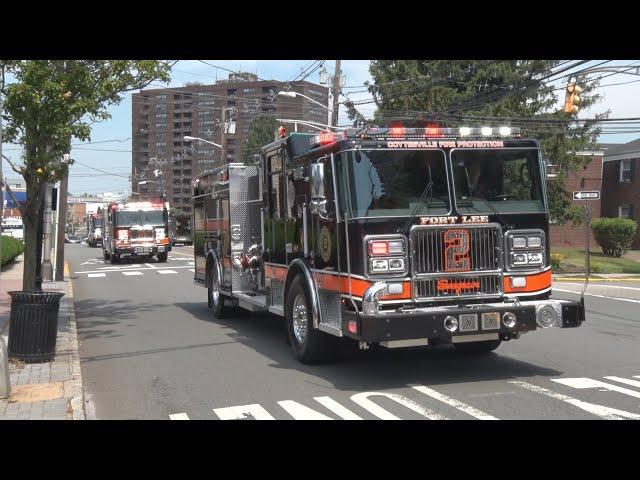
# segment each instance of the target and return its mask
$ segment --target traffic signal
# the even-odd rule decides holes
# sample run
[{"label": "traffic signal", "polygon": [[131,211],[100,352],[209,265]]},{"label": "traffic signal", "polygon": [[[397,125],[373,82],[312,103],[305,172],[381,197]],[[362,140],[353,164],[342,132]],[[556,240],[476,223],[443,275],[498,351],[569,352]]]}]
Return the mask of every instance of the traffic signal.
[{"label": "traffic signal", "polygon": [[578,95],[582,92],[583,89],[574,83],[571,83],[567,86],[566,93],[564,111],[569,114],[574,114],[578,113],[579,109],[580,99]]}]

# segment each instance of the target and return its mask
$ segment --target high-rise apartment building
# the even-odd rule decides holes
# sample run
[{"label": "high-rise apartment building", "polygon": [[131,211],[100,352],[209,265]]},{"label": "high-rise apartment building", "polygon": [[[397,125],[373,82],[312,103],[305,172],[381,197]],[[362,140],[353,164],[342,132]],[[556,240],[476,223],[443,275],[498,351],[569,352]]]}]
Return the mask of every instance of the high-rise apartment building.
[{"label": "high-rise apartment building", "polygon": [[[257,115],[268,115],[287,120],[291,119],[328,124],[328,110],[298,94],[295,98],[277,95],[282,89],[300,93],[328,107],[328,88],[305,81],[286,83],[269,80],[260,80],[253,73],[229,74],[228,79],[218,81],[214,84],[187,83],[184,87],[143,90],[133,95],[132,108],[132,191],[143,196],[160,196],[164,191],[167,202],[188,217],[191,213],[190,199],[192,178],[205,171],[225,163],[240,161],[242,151],[246,142],[250,120]],[[225,160],[219,147],[201,141],[184,141],[185,136],[197,137],[221,145],[225,118],[232,122],[225,135]],[[298,124],[298,131],[313,132],[313,128]],[[282,123],[289,131],[293,130],[295,125]]]}]

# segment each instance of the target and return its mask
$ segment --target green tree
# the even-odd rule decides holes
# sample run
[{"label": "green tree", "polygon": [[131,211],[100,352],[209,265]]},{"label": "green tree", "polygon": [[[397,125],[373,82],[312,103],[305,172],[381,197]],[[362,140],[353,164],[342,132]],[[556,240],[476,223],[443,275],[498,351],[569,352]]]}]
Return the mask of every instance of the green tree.
[{"label": "green tree", "polygon": [[259,154],[261,147],[274,141],[275,136],[279,126],[278,122],[273,116],[259,115],[252,118],[248,130],[247,137],[247,141],[242,151],[241,158],[242,162],[246,164],[254,164],[254,155]]},{"label": "green tree", "polygon": [[37,221],[42,199],[44,183],[57,181],[67,172],[68,166],[59,162],[63,155],[69,153],[73,137],[84,142],[91,139],[91,124],[110,118],[106,107],[120,103],[125,92],[142,88],[157,80],[169,82],[171,65],[164,61],[104,60],[42,60],[10,61],[0,60],[1,74],[7,73],[11,81],[2,85],[4,133],[3,141],[22,146],[21,162],[10,162],[11,168],[23,177],[26,183],[27,199],[20,208],[25,227],[25,253],[23,283],[23,290],[35,290],[36,253],[42,241],[37,238]]},{"label": "green tree", "polygon": [[[384,60],[370,62],[370,72],[374,81],[368,86],[377,106],[374,122],[384,125],[401,118],[431,119],[443,126],[470,125],[468,118],[474,116],[516,118],[529,117],[546,121],[557,120],[554,124],[531,123],[522,125],[523,134],[539,140],[545,156],[550,162],[561,166],[561,174],[547,184],[551,215],[560,223],[570,220],[578,224],[581,220],[580,211],[564,188],[564,180],[569,171],[578,171],[586,167],[591,157],[576,155],[578,151],[595,147],[600,130],[593,122],[570,128],[564,120],[568,118],[562,109],[558,110],[558,91],[545,80],[554,66],[556,72],[566,66],[555,60],[505,60],[501,61],[465,60]],[[590,81],[584,88],[581,98],[581,109],[587,108],[600,100],[600,96],[594,92],[599,83]],[[354,112],[350,112],[350,120],[358,120]],[[607,118],[608,112],[595,117]]]}]

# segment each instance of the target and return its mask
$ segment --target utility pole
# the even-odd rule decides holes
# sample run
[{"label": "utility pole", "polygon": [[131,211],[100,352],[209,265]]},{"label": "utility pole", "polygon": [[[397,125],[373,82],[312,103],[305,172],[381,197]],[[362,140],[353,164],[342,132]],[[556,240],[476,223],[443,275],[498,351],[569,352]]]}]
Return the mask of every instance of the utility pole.
[{"label": "utility pole", "polygon": [[[1,251],[2,225],[3,216],[4,212],[4,179],[2,167],[3,163],[2,150],[2,92],[0,89],[0,205],[0,253]],[[0,88],[4,86],[4,67],[0,72]],[[0,273],[1,271],[1,260],[0,262]]]},{"label": "utility pole", "polygon": [[[60,182],[58,197],[59,201],[58,212],[58,227],[57,238],[56,261],[55,281],[64,281],[64,263],[65,253],[64,255],[65,243],[64,241],[67,222],[67,212],[68,170],[67,172]],[[69,165],[69,155],[65,155],[65,160],[62,161]]]},{"label": "utility pole", "polygon": [[46,182],[44,186],[44,213],[43,224],[44,236],[43,243],[44,245],[42,265],[42,274],[43,280],[51,281],[53,278],[53,269],[51,261],[51,246],[52,234],[51,230],[52,222],[52,183]]},{"label": "utility pole", "polygon": [[227,126],[226,121],[227,109],[223,105],[221,113],[221,122],[220,126],[221,132],[221,143],[220,141],[221,149],[221,162],[220,166],[226,165],[226,130]]},{"label": "utility pole", "polygon": [[332,96],[333,94],[333,107],[331,119],[331,126],[337,126],[338,122],[338,115],[339,103],[341,76],[341,60],[336,60],[335,67],[335,73],[333,79]]}]

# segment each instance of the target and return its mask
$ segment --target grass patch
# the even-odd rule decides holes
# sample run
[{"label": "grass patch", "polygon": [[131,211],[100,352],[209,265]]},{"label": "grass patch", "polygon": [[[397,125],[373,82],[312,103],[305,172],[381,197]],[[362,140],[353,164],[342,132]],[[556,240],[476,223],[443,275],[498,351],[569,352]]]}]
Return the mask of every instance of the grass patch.
[{"label": "grass patch", "polygon": [[[640,274],[640,263],[631,259],[622,257],[618,258],[605,255],[600,251],[590,251],[590,257],[592,273],[603,273],[607,274],[614,273]],[[553,248],[551,252],[560,254],[565,257],[561,263],[561,272],[571,273],[578,272],[584,272],[584,249],[570,248],[562,247],[564,248]]]}]

